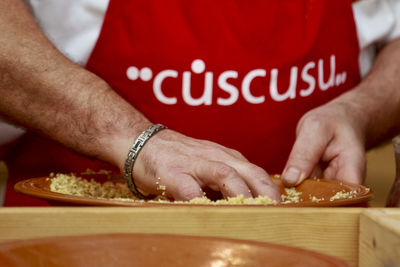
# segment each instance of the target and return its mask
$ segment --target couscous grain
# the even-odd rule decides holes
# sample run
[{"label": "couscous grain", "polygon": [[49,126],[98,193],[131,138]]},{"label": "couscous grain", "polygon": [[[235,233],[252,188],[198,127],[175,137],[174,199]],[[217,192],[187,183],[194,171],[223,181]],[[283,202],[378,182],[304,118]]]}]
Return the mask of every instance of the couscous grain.
[{"label": "couscous grain", "polygon": [[[53,192],[77,196],[89,197],[114,200],[145,202],[135,197],[128,188],[125,182],[121,181],[107,181],[103,183],[96,182],[94,179],[88,180],[77,176],[73,174],[68,175],[64,174],[57,174],[51,173],[47,180],[51,180],[50,189]],[[166,185],[160,185],[161,177],[157,177],[157,189],[163,193],[155,199],[146,201],[152,203],[175,203],[180,204],[184,203],[191,204],[226,205],[226,204],[239,205],[237,204],[251,205],[255,204],[262,205],[275,205],[278,203],[267,196],[260,196],[253,198],[245,198],[241,195],[213,201],[206,197],[206,193],[203,191],[203,197],[195,198],[189,201],[171,201],[166,198]],[[281,195],[282,200],[281,204],[298,203],[304,201],[301,197],[302,193],[296,190],[293,186],[292,188],[285,188],[285,194]],[[357,193],[357,191],[348,191],[343,190],[338,192],[330,198],[330,201],[347,198],[353,198]],[[318,198],[310,194],[308,197],[313,202],[325,201],[324,197]],[[88,170],[84,174],[99,174],[99,172],[95,172]],[[110,173],[105,171],[101,174],[105,174],[109,177]],[[276,178],[280,177],[277,174]]]}]

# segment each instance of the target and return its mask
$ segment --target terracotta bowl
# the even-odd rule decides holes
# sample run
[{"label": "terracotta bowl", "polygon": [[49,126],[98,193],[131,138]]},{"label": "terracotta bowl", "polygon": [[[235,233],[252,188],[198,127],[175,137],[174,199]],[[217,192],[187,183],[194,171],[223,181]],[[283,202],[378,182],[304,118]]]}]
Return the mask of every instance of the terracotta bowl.
[{"label": "terracotta bowl", "polygon": [[214,267],[237,266],[317,266],[321,267],[328,266],[348,266],[345,262],[330,256],[298,248],[260,242],[218,238],[173,235],[151,234],[108,234],[104,235],[96,235],[46,238],[11,242],[0,244],[0,266],[66,266],[70,267],[91,266],[136,266],[145,267],[149,266],[178,267],[202,267],[207,266]]}]

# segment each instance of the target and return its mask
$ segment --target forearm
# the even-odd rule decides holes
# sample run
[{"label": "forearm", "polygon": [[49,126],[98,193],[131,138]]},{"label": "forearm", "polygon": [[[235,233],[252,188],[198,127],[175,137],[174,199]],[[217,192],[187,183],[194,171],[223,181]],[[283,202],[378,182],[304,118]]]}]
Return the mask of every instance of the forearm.
[{"label": "forearm", "polygon": [[47,40],[21,2],[14,0],[2,0],[0,4],[0,85],[0,113],[15,122],[42,133],[55,139],[74,149],[91,156],[95,156],[119,165],[127,152],[129,145],[150,123],[147,119],[119,96],[100,78],[68,60]]},{"label": "forearm", "polygon": [[372,69],[366,78],[354,89],[334,101],[346,103],[351,105],[351,112],[356,112],[359,119],[358,123],[362,124],[363,130],[365,134],[365,140],[367,147],[371,147],[400,132],[400,40],[395,40],[382,49],[378,55]]}]

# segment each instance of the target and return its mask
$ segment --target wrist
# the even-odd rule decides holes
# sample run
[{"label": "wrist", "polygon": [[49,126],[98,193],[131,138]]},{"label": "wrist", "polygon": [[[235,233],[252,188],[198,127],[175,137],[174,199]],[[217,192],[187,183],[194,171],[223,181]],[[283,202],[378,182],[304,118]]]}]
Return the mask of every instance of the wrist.
[{"label": "wrist", "polygon": [[141,150],[148,140],[154,135],[160,131],[167,128],[160,124],[152,124],[149,128],[142,132],[139,136],[135,141],[129,151],[127,157],[125,161],[123,170],[124,178],[130,190],[134,195],[140,199],[146,199],[149,197],[142,194],[138,189],[135,183],[134,175],[135,177],[137,173],[133,173],[133,168],[136,160]]},{"label": "wrist", "polygon": [[143,121],[137,122],[131,128],[116,132],[109,136],[104,138],[105,140],[102,153],[102,159],[107,161],[118,167],[121,171],[123,173],[125,161],[129,150],[132,145],[142,132],[149,128],[153,124],[149,121],[144,119]]}]

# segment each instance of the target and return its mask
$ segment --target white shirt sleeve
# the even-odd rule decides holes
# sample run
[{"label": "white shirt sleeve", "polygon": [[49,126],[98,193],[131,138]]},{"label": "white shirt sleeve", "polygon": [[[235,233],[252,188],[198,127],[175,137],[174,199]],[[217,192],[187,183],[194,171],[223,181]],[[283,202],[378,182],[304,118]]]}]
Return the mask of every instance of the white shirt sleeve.
[{"label": "white shirt sleeve", "polygon": [[387,0],[387,4],[389,5],[391,12],[392,15],[394,19],[392,28],[388,35],[382,41],[386,43],[400,37],[400,1],[398,0]]},{"label": "white shirt sleeve", "polygon": [[100,33],[105,14],[110,0],[25,0],[30,8],[38,23],[46,35],[61,52],[73,61],[81,65],[85,65],[96,43]]},{"label": "white shirt sleeve", "polygon": [[363,0],[353,3],[353,10],[357,31],[360,49],[359,62],[361,74],[363,78],[368,73],[372,66],[375,56],[376,48],[385,44],[399,37],[400,37],[400,0]]},{"label": "white shirt sleeve", "polygon": [[1,120],[1,116],[0,119],[0,146],[11,142],[15,140],[21,136],[25,133],[25,130],[21,128],[19,128],[13,125],[7,123]]}]

